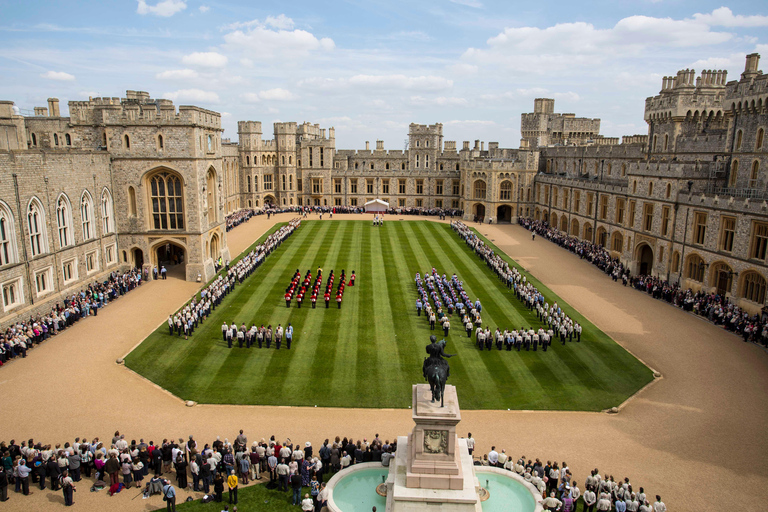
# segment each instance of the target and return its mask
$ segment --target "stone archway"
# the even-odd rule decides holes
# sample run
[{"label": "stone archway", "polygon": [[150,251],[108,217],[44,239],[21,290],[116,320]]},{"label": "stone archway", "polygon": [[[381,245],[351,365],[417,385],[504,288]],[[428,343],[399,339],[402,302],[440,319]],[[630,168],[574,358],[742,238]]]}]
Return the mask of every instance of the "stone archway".
[{"label": "stone archway", "polygon": [[219,243],[219,238],[218,234],[214,233],[210,240],[210,258],[215,261],[219,258],[220,254]]},{"label": "stone archway", "polygon": [[273,195],[268,195],[264,197],[264,207],[267,208],[277,205],[277,201]]},{"label": "stone archway", "polygon": [[500,205],[497,209],[497,223],[504,223],[511,222],[512,216],[512,207],[508,205]]},{"label": "stone archway", "polygon": [[485,206],[481,203],[476,203],[473,208],[475,219],[477,222],[481,222],[484,220],[485,214],[486,213]]},{"label": "stone archway", "polygon": [[134,268],[140,269],[143,267],[144,261],[143,251],[139,248],[135,248],[131,250],[132,259]]},{"label": "stone archway", "polygon": [[178,243],[171,240],[164,240],[154,245],[152,251],[153,265],[157,266],[159,271],[162,266],[165,266],[168,276],[172,275],[186,281],[186,274],[187,252],[185,247]]},{"label": "stone archway", "polygon": [[652,275],[653,269],[653,249],[647,244],[642,242],[636,249],[635,253],[636,273],[639,275]]}]

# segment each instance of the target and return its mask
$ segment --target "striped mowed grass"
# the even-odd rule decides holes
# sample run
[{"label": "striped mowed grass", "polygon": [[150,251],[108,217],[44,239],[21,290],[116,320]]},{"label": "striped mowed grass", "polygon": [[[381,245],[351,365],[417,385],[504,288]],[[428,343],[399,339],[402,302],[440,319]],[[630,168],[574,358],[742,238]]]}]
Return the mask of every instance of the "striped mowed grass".
[{"label": "striped mowed grass", "polygon": [[[389,221],[379,228],[366,221],[305,221],[243,284],[238,286],[188,340],[170,335],[163,324],[126,358],[126,365],[181,398],[199,403],[404,408],[411,404],[411,384],[423,382],[421,370],[430,333],[442,337],[442,330],[431,331],[424,315],[417,317],[415,275],[435,268],[441,273],[458,275],[471,299],[479,298],[483,306],[482,319],[491,330],[541,325],[534,312],[528,311],[447,225],[426,221]],[[550,302],[554,301],[583,326],[582,342],[556,343],[547,351],[479,351],[460,325],[457,313],[452,314],[447,352],[458,355],[450,359],[451,373],[448,383],[456,386],[464,409],[602,410],[617,405],[653,379],[649,369],[527,273]],[[314,279],[319,266],[323,269],[324,283],[331,270],[357,273],[356,286],[346,288],[341,309],[332,304],[328,310],[321,301],[314,310],[307,301],[302,308],[285,307],[284,292],[297,268],[303,276],[310,269]],[[291,349],[237,348],[228,349],[220,334],[223,323],[294,326],[294,339]]]}]

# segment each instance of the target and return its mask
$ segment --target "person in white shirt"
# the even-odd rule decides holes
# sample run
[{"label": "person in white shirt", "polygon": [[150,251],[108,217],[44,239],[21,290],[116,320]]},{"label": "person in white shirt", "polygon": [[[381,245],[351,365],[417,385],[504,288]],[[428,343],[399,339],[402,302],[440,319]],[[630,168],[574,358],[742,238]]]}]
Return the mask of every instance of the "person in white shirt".
[{"label": "person in white shirt", "polygon": [[571,488],[571,496],[573,500],[574,506],[574,511],[578,500],[581,495],[581,492],[577,485],[575,478],[572,479]]},{"label": "person in white shirt", "polygon": [[555,498],[555,491],[552,491],[549,497],[545,498],[541,503],[547,510],[554,510],[558,509],[562,506],[562,502]]},{"label": "person in white shirt", "polygon": [[309,512],[313,511],[315,507],[314,506],[313,500],[310,498],[309,494],[305,494],[304,498],[301,503],[302,511],[305,512]]},{"label": "person in white shirt", "polygon": [[475,441],[470,431],[466,440],[468,449],[469,455],[472,455],[473,451],[474,451]]},{"label": "person in white shirt", "polygon": [[661,500],[660,496],[658,494],[656,497],[656,501],[653,506],[653,511],[656,512],[666,512],[667,510],[666,506]]},{"label": "person in white shirt", "polygon": [[351,457],[345,450],[341,459],[341,465],[342,469],[346,468],[347,467],[351,464]]},{"label": "person in white shirt", "polygon": [[508,457],[505,451],[505,449],[502,449],[502,451],[498,456],[498,465],[502,468],[507,461]]},{"label": "person in white shirt", "polygon": [[593,491],[593,487],[588,487],[584,494],[584,512],[592,512],[597,501],[596,493]]},{"label": "person in white shirt", "polygon": [[602,493],[596,505],[596,511],[610,511],[612,506],[609,494],[605,493]]},{"label": "person in white shirt", "polygon": [[488,459],[490,466],[497,466],[499,459],[499,455],[497,451],[496,453],[495,446],[492,446],[491,450],[488,455]]}]

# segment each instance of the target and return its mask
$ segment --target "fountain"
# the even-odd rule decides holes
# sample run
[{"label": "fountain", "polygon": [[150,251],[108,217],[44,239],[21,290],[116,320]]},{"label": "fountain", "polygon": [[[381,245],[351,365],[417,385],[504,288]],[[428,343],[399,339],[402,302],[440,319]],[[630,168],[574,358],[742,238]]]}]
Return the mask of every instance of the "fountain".
[{"label": "fountain", "polygon": [[[389,469],[378,462],[356,464],[336,474],[328,483],[329,492],[328,509],[332,512],[370,512],[375,505],[378,512],[423,512],[425,507],[431,512],[539,512],[543,510],[541,495],[535,487],[513,472],[498,468],[474,466],[465,441],[457,436],[456,427],[461,418],[455,386],[446,385],[444,391],[444,408],[439,402],[433,403],[429,384],[417,384],[412,389],[412,415],[415,425],[409,436],[398,436],[396,455],[391,459]],[[481,488],[480,477],[486,485]]]}]

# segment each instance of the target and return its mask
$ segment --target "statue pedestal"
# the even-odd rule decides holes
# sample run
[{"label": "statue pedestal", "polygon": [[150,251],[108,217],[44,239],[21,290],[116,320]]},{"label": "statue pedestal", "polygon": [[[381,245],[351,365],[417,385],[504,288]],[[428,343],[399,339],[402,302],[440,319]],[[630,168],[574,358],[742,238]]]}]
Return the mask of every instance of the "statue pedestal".
[{"label": "statue pedestal", "polygon": [[399,437],[396,457],[391,460],[387,486],[387,511],[398,512],[423,512],[425,505],[432,512],[481,512],[481,505],[478,495],[479,482],[475,476],[472,459],[468,452],[465,440],[459,439],[456,433],[456,426],[461,418],[455,386],[446,386],[443,408],[439,403],[431,404],[431,394],[428,384],[413,385],[413,398],[412,415],[415,425],[410,435]]}]

